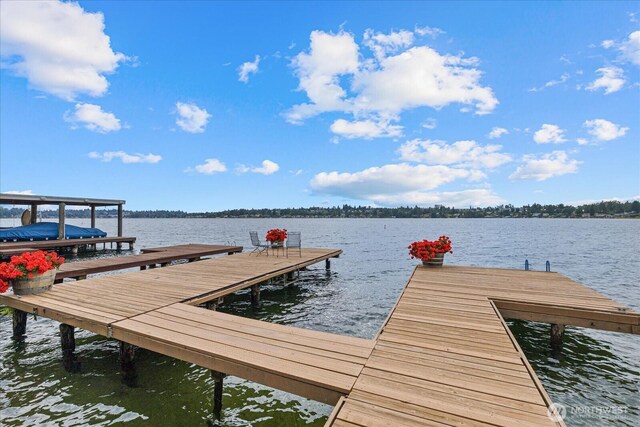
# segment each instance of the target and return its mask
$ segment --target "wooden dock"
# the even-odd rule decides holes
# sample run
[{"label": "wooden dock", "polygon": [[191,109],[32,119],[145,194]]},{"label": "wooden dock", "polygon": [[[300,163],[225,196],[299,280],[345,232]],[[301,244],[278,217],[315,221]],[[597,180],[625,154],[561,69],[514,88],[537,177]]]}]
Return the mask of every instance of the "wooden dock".
[{"label": "wooden dock", "polygon": [[138,267],[142,269],[153,268],[157,266],[165,266],[172,262],[184,260],[195,261],[208,256],[226,253],[230,255],[236,253],[242,252],[243,247],[237,246],[194,244],[179,245],[157,248],[147,253],[143,250],[144,254],[93,259],[82,261],[64,263],[57,272],[56,277],[57,282],[61,281],[66,278],[79,279],[85,279],[87,275]]},{"label": "wooden dock", "polygon": [[110,245],[116,244],[117,249],[120,249],[123,243],[128,244],[129,250],[132,250],[136,239],[135,237],[128,237],[110,236],[104,237],[80,239],[47,240],[37,241],[9,242],[0,242],[0,256],[9,256],[18,254],[23,252],[41,250],[69,250],[77,254],[79,247],[94,247],[99,244]]},{"label": "wooden dock", "polygon": [[[567,324],[635,334],[640,333],[640,315],[605,297],[556,273],[466,267],[416,268],[376,339],[366,340],[313,331],[237,317],[197,307],[241,289],[252,288],[252,297],[259,296],[259,284],[279,275],[285,277],[309,265],[341,255],[341,250],[303,249],[301,257],[269,257],[246,253],[197,262],[60,284],[44,294],[25,296],[0,295],[0,303],[65,323],[64,331],[75,326],[137,346],[199,365],[215,372],[233,375],[336,406],[326,425],[331,426],[421,426],[472,425],[525,426],[564,425],[560,418],[554,419],[551,401],[506,324],[503,317],[544,321],[554,324],[557,333]],[[217,401],[222,400],[221,379],[216,380]]]},{"label": "wooden dock", "polygon": [[32,313],[105,336],[109,335],[113,323],[180,302],[188,302],[193,305],[207,302],[266,281],[278,275],[286,275],[305,267],[340,255],[340,250],[304,249],[301,257],[268,257],[247,253],[148,270],[91,278],[75,282],[71,281],[55,285],[52,289],[42,294],[19,296],[0,294],[0,303],[28,313]]},{"label": "wooden dock", "polygon": [[[375,346],[351,392],[338,406],[326,425],[341,426],[408,425],[417,426],[466,425],[532,426],[563,425],[561,420],[553,420],[547,415],[551,401],[502,317],[547,321],[556,324],[582,326],[639,334],[640,314],[628,311],[621,305],[557,273],[463,267],[447,267],[432,270],[418,266],[377,338]],[[503,315],[499,307],[506,307]]]}]

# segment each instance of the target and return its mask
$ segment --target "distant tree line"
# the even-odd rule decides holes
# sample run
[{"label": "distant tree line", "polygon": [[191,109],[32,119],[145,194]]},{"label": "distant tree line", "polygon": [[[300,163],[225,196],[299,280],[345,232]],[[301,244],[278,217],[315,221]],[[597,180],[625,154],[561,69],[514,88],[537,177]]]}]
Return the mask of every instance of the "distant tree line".
[{"label": "distant tree line", "polygon": [[[483,208],[457,208],[438,205],[431,207],[407,207],[388,208],[365,206],[352,206],[347,204],[331,207],[287,208],[273,209],[236,209],[213,212],[191,213],[179,210],[144,210],[140,211],[124,210],[125,218],[272,218],[276,217],[289,218],[505,218],[534,218],[538,217],[565,218],[640,217],[640,200],[623,202],[615,201],[603,201],[598,203],[575,206],[561,204],[553,205],[542,205],[537,203],[516,207],[510,204]],[[19,218],[25,207],[0,208],[0,218]],[[66,209],[66,218],[90,218],[90,209]],[[98,209],[95,214],[99,218],[117,218],[117,209]],[[58,218],[58,210],[42,210],[37,213],[43,219]]]}]

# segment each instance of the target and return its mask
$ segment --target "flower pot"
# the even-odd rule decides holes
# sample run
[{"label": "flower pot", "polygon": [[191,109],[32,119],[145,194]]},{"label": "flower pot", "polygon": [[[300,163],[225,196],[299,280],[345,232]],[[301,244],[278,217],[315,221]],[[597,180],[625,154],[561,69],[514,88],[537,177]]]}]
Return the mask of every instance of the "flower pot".
[{"label": "flower pot", "polygon": [[427,261],[423,261],[423,266],[431,268],[435,268],[442,267],[445,253],[438,253],[434,255],[434,257]]},{"label": "flower pot", "polygon": [[56,273],[57,270],[55,268],[42,274],[36,274],[31,278],[14,279],[11,283],[15,295],[30,295],[44,292],[51,288],[54,282]]},{"label": "flower pot", "polygon": [[280,247],[284,245],[284,241],[280,240],[276,241],[272,241],[272,246],[276,247]]}]

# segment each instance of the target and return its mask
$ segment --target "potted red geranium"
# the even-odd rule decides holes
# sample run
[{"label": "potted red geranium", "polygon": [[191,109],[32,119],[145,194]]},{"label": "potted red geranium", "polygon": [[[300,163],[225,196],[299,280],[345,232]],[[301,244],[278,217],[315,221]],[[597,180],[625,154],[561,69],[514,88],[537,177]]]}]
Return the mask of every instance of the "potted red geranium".
[{"label": "potted red geranium", "polygon": [[408,248],[412,259],[420,259],[423,263],[424,266],[431,267],[442,267],[445,252],[453,253],[452,250],[451,241],[448,237],[443,235],[434,241],[424,240],[411,243]]},{"label": "potted red geranium", "polygon": [[270,229],[267,233],[265,239],[273,245],[281,245],[287,237],[287,229],[280,229],[276,228],[274,229]]},{"label": "potted red geranium", "polygon": [[55,279],[56,270],[64,263],[64,258],[59,256],[56,252],[45,252],[40,250],[33,252],[26,252],[16,256],[12,256],[10,262],[6,262],[0,263],[0,293],[5,293],[11,286],[15,295],[26,295],[39,293],[48,290],[52,285]]}]

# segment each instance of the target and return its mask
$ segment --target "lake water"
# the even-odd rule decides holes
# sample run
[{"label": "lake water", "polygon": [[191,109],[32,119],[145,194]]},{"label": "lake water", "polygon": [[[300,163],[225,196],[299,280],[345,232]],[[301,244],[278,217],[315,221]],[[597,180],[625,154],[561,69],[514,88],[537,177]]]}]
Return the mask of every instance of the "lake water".
[{"label": "lake water", "polygon": [[[278,323],[368,338],[374,337],[417,263],[408,256],[406,246],[414,240],[450,235],[455,253],[446,257],[446,264],[515,268],[522,268],[527,258],[535,270],[543,270],[548,259],[552,268],[640,312],[640,220],[499,219],[127,219],[124,225],[125,235],[138,237],[136,248],[185,243],[231,243],[249,246],[248,231],[281,227],[302,232],[304,246],[341,248],[345,254],[332,262],[331,271],[326,273],[323,262],[303,273],[298,285],[287,289],[269,288],[263,290],[261,307],[253,309],[245,292],[226,300],[221,311]],[[28,321],[26,343],[18,346],[11,341],[11,317],[0,316],[0,425],[14,426],[31,425],[113,425],[125,422],[131,426],[206,426],[211,418],[213,384],[206,369],[142,350],[136,355],[140,381],[136,389],[122,385],[118,370],[118,343],[86,332],[77,333],[77,352],[82,361],[82,374],[67,374],[62,368],[57,323],[42,318]],[[557,361],[548,352],[549,325],[528,322],[510,322],[511,328],[552,399],[569,407],[567,424],[581,426],[606,425],[637,426],[640,419],[640,336],[567,327],[564,351]],[[279,426],[322,425],[333,408],[230,376],[225,382],[223,426]],[[115,235],[116,220],[98,220],[98,227]],[[73,225],[89,226],[89,220],[70,220]],[[18,225],[5,219],[2,226]]]}]

